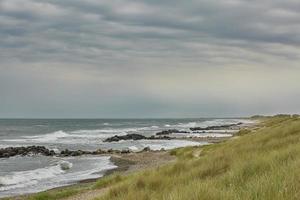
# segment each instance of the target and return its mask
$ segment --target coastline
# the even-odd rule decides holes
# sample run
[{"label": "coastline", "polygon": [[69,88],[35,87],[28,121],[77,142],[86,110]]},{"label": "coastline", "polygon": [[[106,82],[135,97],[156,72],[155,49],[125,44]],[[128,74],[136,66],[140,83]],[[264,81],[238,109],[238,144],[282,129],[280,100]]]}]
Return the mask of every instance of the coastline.
[{"label": "coastline", "polygon": [[[134,152],[126,154],[109,154],[106,156],[110,156],[110,161],[118,168],[111,169],[106,171],[102,177],[90,179],[85,179],[73,184],[65,186],[57,187],[47,190],[42,192],[19,195],[11,197],[0,198],[2,200],[17,200],[30,199],[34,195],[45,192],[54,192],[72,189],[70,190],[79,188],[83,191],[90,190],[94,191],[89,193],[92,197],[96,194],[102,193],[103,191],[98,189],[94,190],[93,187],[95,183],[103,178],[113,174],[117,173],[121,175],[126,175],[140,171],[157,167],[165,165],[176,161],[176,156],[170,154],[171,150],[159,150],[157,151],[150,151]],[[212,144],[222,142],[233,137],[225,137],[223,138],[182,138],[182,140],[199,141],[207,141]],[[78,200],[82,199],[79,193],[78,195],[72,196],[65,199],[69,200]]]},{"label": "coastline", "polygon": [[175,156],[170,155],[170,150],[168,151],[150,151],[140,152],[125,154],[118,154],[120,155],[112,154],[106,156],[111,156],[110,159],[113,164],[117,166],[117,168],[111,169],[106,171],[102,177],[98,178],[88,179],[82,180],[70,185],[58,187],[53,188],[42,192],[20,195],[9,197],[0,198],[2,200],[17,200],[28,199],[32,197],[32,195],[45,192],[52,192],[59,191],[67,189],[80,188],[85,189],[91,189],[93,185],[96,181],[112,174],[117,173],[121,175],[125,175],[136,172],[142,170],[153,168],[159,166],[172,162],[176,160]]},{"label": "coastline", "polygon": [[[160,150],[154,151],[152,150],[150,151],[132,152],[124,154],[118,153],[109,154],[105,154],[106,156],[110,156],[110,161],[118,168],[111,169],[106,171],[103,176],[99,178],[87,179],[79,181],[71,185],[58,187],[47,190],[43,192],[34,193],[5,198],[0,199],[12,199],[16,200],[23,199],[29,199],[33,196],[40,193],[49,192],[54,192],[66,190],[71,189],[75,189],[80,188],[80,191],[91,190],[99,195],[99,190],[93,190],[93,186],[95,183],[97,181],[112,174],[117,173],[121,175],[125,175],[147,169],[153,168],[167,164],[176,161],[176,156],[171,155],[170,152],[173,150]],[[231,137],[191,137],[175,138],[181,140],[185,140],[199,142],[206,142],[210,144],[219,143],[234,138],[238,130],[235,134],[234,132]],[[255,123],[247,128],[257,126],[257,123]],[[74,200],[73,196],[65,199]]]}]

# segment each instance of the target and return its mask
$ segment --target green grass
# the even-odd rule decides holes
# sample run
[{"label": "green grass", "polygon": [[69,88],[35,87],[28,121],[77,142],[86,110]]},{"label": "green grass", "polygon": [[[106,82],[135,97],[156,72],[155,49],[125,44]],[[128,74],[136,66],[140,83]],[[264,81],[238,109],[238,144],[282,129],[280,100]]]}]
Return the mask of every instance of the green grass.
[{"label": "green grass", "polygon": [[105,177],[99,180],[94,184],[75,186],[68,188],[39,193],[31,196],[29,200],[54,200],[61,199],[92,189],[109,188],[108,192],[103,196],[96,198],[100,200],[181,200],[185,199],[194,200],[285,200],[300,199],[300,119],[298,115],[291,116],[287,115],[280,115],[272,117],[264,117],[258,116],[254,118],[261,121],[259,128],[248,130],[241,130],[236,138],[221,143],[200,147],[189,147],[173,150],[169,153],[178,157],[175,163],[149,170],[145,170],[140,172],[128,175],[113,174]]},{"label": "green grass", "polygon": [[[240,132],[239,137],[222,143],[203,147],[189,147],[171,151],[171,155],[175,155],[179,158],[176,163],[150,170],[134,174],[125,178],[119,177],[117,181],[113,181],[115,178],[105,183],[105,187],[109,186],[110,190],[106,195],[98,198],[100,200],[114,199],[119,200],[180,200],[184,199],[195,200],[201,199],[206,200],[230,200],[234,199],[241,200],[254,200],[258,199],[271,200],[283,200],[300,199],[300,120],[298,116],[294,116],[281,115],[272,118],[268,117],[264,117],[260,128],[254,131],[244,130]],[[199,158],[193,155],[201,150]]]},{"label": "green grass", "polygon": [[122,181],[127,177],[123,176],[119,175],[121,174],[116,173],[109,176],[106,176],[98,180],[95,184],[93,188],[95,189],[99,189],[107,187],[109,185],[115,184]]},{"label": "green grass", "polygon": [[[79,184],[81,185],[77,185],[61,188],[55,189],[48,191],[42,192],[35,194],[31,195],[28,197],[16,198],[19,199],[38,200],[57,200],[66,198],[91,189],[93,188],[93,185],[91,184]],[[13,198],[7,198],[7,200],[11,199],[15,199]]]},{"label": "green grass", "polygon": [[42,192],[34,195],[29,198],[29,200],[51,200],[62,199],[79,193],[83,189],[75,189],[71,188],[73,189],[64,189],[58,190],[54,192]]}]

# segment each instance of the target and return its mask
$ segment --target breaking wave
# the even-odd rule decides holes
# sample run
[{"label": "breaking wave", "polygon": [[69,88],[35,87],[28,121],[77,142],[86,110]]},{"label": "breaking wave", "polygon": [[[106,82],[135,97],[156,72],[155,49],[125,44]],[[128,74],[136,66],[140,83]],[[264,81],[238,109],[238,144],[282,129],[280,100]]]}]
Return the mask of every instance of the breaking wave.
[{"label": "breaking wave", "polygon": [[[64,186],[69,185],[78,181],[91,178],[97,178],[103,176],[104,172],[117,167],[110,162],[110,156],[103,156],[101,157],[84,157],[77,159],[71,158],[58,161],[53,165],[26,171],[19,171],[11,172],[6,175],[0,177],[0,197],[10,196],[14,194],[37,192],[56,187]],[[73,166],[75,162],[77,165]]]},{"label": "breaking wave", "polygon": [[[37,184],[39,180],[51,178],[63,173],[65,173],[64,169],[72,167],[72,163],[71,163],[67,161],[63,161],[63,162],[57,164],[53,166],[31,170],[25,171],[15,172],[5,176],[1,176],[0,179],[0,185],[5,186],[9,186],[7,187],[0,187],[0,191],[3,191],[9,189],[18,188],[30,185]],[[68,166],[64,168],[63,166]]]}]

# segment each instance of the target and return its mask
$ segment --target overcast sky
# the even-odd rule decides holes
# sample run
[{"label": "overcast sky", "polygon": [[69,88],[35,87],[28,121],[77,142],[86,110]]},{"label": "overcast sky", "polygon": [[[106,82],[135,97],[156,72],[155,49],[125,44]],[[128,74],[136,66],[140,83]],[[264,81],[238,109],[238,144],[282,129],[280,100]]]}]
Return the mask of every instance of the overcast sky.
[{"label": "overcast sky", "polygon": [[300,113],[300,1],[294,0],[172,0],[0,0],[0,117],[99,117],[103,118],[144,117],[225,117],[246,116],[255,114]]}]

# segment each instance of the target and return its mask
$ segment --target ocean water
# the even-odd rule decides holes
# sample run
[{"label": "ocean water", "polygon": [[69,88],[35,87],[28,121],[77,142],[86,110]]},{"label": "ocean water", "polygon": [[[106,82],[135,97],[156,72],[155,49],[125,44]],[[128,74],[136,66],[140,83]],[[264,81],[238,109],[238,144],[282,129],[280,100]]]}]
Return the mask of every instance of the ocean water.
[{"label": "ocean water", "polygon": [[[204,127],[216,125],[223,125],[241,122],[246,124],[252,122],[245,119],[0,119],[0,148],[16,146],[42,145],[59,152],[64,149],[79,150],[114,149],[130,149],[133,151],[138,151],[149,146],[152,150],[171,149],[179,147],[208,144],[205,142],[195,142],[184,140],[150,140],[128,141],[122,141],[110,143],[104,143],[103,140],[114,135],[122,135],[134,133],[150,136],[162,130],[172,129],[176,129],[188,131],[192,127]],[[10,196],[41,191],[60,186],[73,184],[81,180],[92,178],[97,178],[103,176],[106,171],[117,167],[110,160],[110,156],[88,156],[61,158],[53,157],[37,156],[32,156],[4,158],[0,159],[0,197]],[[203,134],[187,133],[178,136],[184,136],[205,137],[209,136],[216,137],[231,136],[232,132],[225,130],[223,131],[209,131]]]}]

